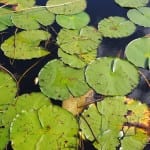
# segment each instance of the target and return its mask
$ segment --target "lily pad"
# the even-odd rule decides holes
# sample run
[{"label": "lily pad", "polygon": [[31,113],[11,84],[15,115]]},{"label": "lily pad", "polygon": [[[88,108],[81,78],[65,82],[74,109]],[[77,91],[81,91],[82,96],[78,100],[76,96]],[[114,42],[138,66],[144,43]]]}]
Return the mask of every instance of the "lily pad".
[{"label": "lily pad", "polygon": [[150,27],[150,8],[148,7],[139,7],[141,8],[133,9],[129,10],[127,13],[128,18],[133,22],[136,24],[141,25],[139,26]]},{"label": "lily pad", "polygon": [[41,69],[41,70],[39,74],[39,83],[41,91],[47,96],[56,100],[63,100],[67,99],[71,96],[80,96],[85,94],[89,89],[89,88],[84,78],[84,69],[80,69],[80,70],[69,67],[63,64],[64,63],[58,60],[53,60],[49,62]]},{"label": "lily pad", "polygon": [[27,0],[29,1],[23,0],[0,0],[0,3],[3,3],[8,5],[12,5],[14,10],[19,11],[23,9],[27,9],[31,7],[33,7],[36,2],[35,0]]},{"label": "lily pad", "polygon": [[49,11],[53,12],[55,14],[60,14],[69,15],[79,13],[83,11],[86,7],[87,3],[86,5],[86,0],[48,0],[46,5]]},{"label": "lily pad", "polygon": [[114,1],[122,7],[125,7],[136,8],[144,6],[147,4],[148,4],[149,0],[116,0]]},{"label": "lily pad", "polygon": [[[12,143],[12,147],[16,150],[20,150],[20,146],[23,149],[33,150],[34,149],[45,149],[45,150],[49,149],[53,150],[60,149],[77,149],[78,144],[78,140],[77,136],[78,132],[78,125],[76,120],[71,113],[70,113],[63,109],[57,106],[53,106],[52,105],[48,106],[44,106],[37,111],[32,110],[19,114],[12,123],[11,125],[10,132],[10,136]],[[70,122],[70,124],[67,123]]]},{"label": "lily pad", "polygon": [[[101,58],[98,58],[90,64],[87,67],[85,72],[86,78],[87,83],[98,93],[105,95],[125,95],[129,93],[130,91],[136,87],[139,81],[139,75],[137,70],[133,65],[128,62],[124,60],[118,59],[120,58],[114,58],[105,57]],[[94,74],[94,79],[93,77]]]},{"label": "lily pad", "polygon": [[13,26],[13,24],[11,20],[12,10],[11,10],[7,8],[0,8],[0,31],[2,31],[6,29],[11,26]]},{"label": "lily pad", "polygon": [[78,54],[73,54],[71,55],[65,52],[62,51],[64,50],[59,49],[58,51],[58,55],[64,63],[70,65],[71,67],[78,68],[82,68],[84,67],[89,63],[96,59],[97,54],[96,50],[94,50],[88,53],[82,54],[80,54],[76,55]]},{"label": "lily pad", "polygon": [[[134,128],[137,132],[133,134],[131,134],[131,130],[133,132],[133,128],[126,124],[129,123],[131,124],[138,123],[147,125],[149,121],[150,120],[148,116],[149,115],[149,111],[146,105],[136,101],[126,99],[125,97],[109,97],[102,100],[104,101],[98,102],[97,102],[96,106],[95,104],[91,104],[88,109],[83,112],[80,118],[80,126],[82,133],[86,138],[87,139],[91,141],[94,141],[94,146],[98,149],[106,149],[116,150],[116,147],[120,148],[120,142],[123,149],[129,148],[129,150],[132,146],[132,150],[141,150],[145,145],[148,141],[148,134],[146,134],[145,129],[135,126],[133,126]],[[130,148],[125,146],[126,143],[127,145],[127,139],[133,139],[131,140],[135,142],[128,141],[130,146]],[[130,119],[130,117],[135,118],[132,120],[128,120],[128,116]],[[135,143],[138,143],[139,148]],[[136,109],[133,108],[135,107]]]},{"label": "lily pad", "polygon": [[130,21],[123,17],[114,16],[113,18],[112,16],[107,18],[106,18],[102,20],[98,23],[98,29],[102,34],[104,37],[117,38],[126,37],[132,34],[133,34],[136,29],[136,26]]},{"label": "lily pad", "polygon": [[81,30],[76,30],[62,29],[59,33],[57,38],[57,42],[61,49],[67,53],[72,54],[78,54],[87,53],[94,50],[98,50],[97,49],[100,43],[102,38],[100,32],[97,31],[94,27],[88,26],[86,27],[79,29]]},{"label": "lily pad", "polygon": [[19,12],[13,14],[11,18],[12,18],[12,21],[15,26],[23,29],[30,30],[36,29],[40,28],[41,25],[48,26],[46,25],[50,25],[54,22],[55,18],[54,14],[53,14],[45,8],[39,8],[41,7],[32,9]]},{"label": "lily pad", "polygon": [[140,67],[146,68],[150,68],[150,49],[149,51],[150,43],[150,37],[141,37],[143,38],[139,38],[132,41],[128,44],[125,50],[125,52],[127,59],[137,66]]},{"label": "lily pad", "polygon": [[5,40],[1,46],[1,48],[4,52],[5,55],[11,58],[16,59],[29,59],[41,57],[46,55],[50,53],[49,52],[39,46],[40,42],[49,38],[50,38],[50,34],[48,32],[40,30],[32,30],[30,31],[23,31]]},{"label": "lily pad", "polygon": [[85,26],[89,23],[90,19],[89,15],[85,12],[80,12],[82,13],[71,15],[57,15],[56,18],[57,23],[61,26],[68,29],[79,29]]}]

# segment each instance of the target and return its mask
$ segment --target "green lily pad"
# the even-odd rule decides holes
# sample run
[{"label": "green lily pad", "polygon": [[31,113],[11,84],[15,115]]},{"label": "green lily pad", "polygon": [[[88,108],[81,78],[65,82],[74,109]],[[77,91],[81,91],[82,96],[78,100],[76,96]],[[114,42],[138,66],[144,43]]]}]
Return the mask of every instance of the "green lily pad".
[{"label": "green lily pad", "polygon": [[62,29],[59,33],[57,38],[57,42],[61,49],[65,52],[71,54],[78,54],[87,53],[89,52],[97,49],[100,43],[102,38],[100,33],[93,27],[89,26],[88,26],[78,30],[74,30]]},{"label": "green lily pad", "polygon": [[150,27],[150,8],[148,7],[139,7],[141,8],[133,9],[129,10],[127,13],[128,18],[133,22],[136,24],[141,25],[139,26]]},{"label": "green lily pad", "polygon": [[150,43],[150,38],[148,37],[141,37],[143,38],[139,38],[132,41],[128,44],[125,50],[125,52],[127,59],[137,66],[140,67],[146,68],[150,68],[150,49],[149,51]]},{"label": "green lily pad", "polygon": [[6,40],[5,40],[1,46],[1,48],[4,52],[5,55],[11,58],[16,59],[29,59],[41,57],[46,55],[50,53],[49,52],[39,46],[40,42],[49,38],[50,38],[50,34],[48,32],[40,30],[33,30],[29,31],[23,31],[19,33],[15,34],[17,35],[12,36]]},{"label": "green lily pad", "polygon": [[56,22],[61,26],[68,29],[79,29],[85,26],[90,22],[90,18],[88,14],[85,12],[80,12],[82,13],[71,15],[57,15],[56,18]]},{"label": "green lily pad", "polygon": [[[16,150],[20,150],[20,146],[23,149],[33,150],[34,149],[43,149],[47,150],[49,149],[53,150],[60,149],[77,149],[78,143],[78,125],[76,120],[71,113],[70,113],[63,109],[57,106],[53,106],[52,105],[48,106],[44,106],[37,111],[32,110],[19,114],[18,115],[12,123],[11,125],[10,132],[10,136],[12,143],[12,147]],[[70,124],[67,123],[70,122]]]},{"label": "green lily pad", "polygon": [[[121,147],[126,150],[127,149],[131,149],[129,148],[129,144],[131,148],[132,146],[132,150],[141,150],[145,145],[148,141],[148,135],[144,130],[146,129],[134,126],[133,125],[134,129],[138,132],[131,134],[131,129],[128,123],[132,124],[137,123],[144,124],[144,125],[148,124],[149,120],[150,120],[148,116],[149,115],[149,111],[146,105],[136,101],[126,99],[125,97],[109,97],[102,100],[104,101],[98,102],[97,102],[96,106],[95,104],[91,104],[88,109],[83,112],[80,118],[80,126],[82,134],[90,141],[94,141],[93,145],[98,149],[110,150],[116,150],[116,147],[120,147],[120,143],[121,143]],[[127,144],[127,140],[128,138],[132,139],[132,141],[128,140],[128,148],[125,145]],[[130,117],[135,119],[131,120],[128,120]],[[138,143],[139,148],[135,143]],[[126,122],[126,127],[125,125]]]},{"label": "green lily pad", "polygon": [[58,55],[64,63],[69,65],[74,68],[82,68],[84,67],[91,62],[96,59],[97,54],[96,49],[94,52],[94,50],[88,53],[82,54],[74,54],[70,55],[70,54],[64,52],[63,50],[59,49],[58,51]]},{"label": "green lily pad", "polygon": [[33,7],[36,2],[35,0],[27,0],[29,1],[23,0],[0,0],[0,3],[3,3],[9,5],[13,5],[14,6],[13,9],[17,11],[19,11],[23,9],[27,9],[31,7]]},{"label": "green lily pad", "polygon": [[136,26],[130,21],[123,17],[114,16],[113,18],[112,16],[107,18],[106,18],[102,20],[98,23],[98,30],[102,33],[104,37],[117,38],[126,37],[132,34],[133,34],[136,29]]},{"label": "green lily pad", "polygon": [[0,119],[1,123],[0,125],[4,127],[2,128],[0,128],[0,149],[4,149],[8,143],[10,139],[9,138],[10,133],[9,132],[10,125],[13,120],[13,119],[16,115],[17,114],[23,111],[32,109],[36,110],[43,106],[44,105],[50,105],[50,100],[42,94],[40,93],[34,93],[30,94],[25,94],[16,98],[15,104],[9,105],[7,110],[6,110],[1,114],[1,118]]},{"label": "green lily pad", "polygon": [[63,100],[67,99],[71,96],[80,96],[85,94],[89,89],[89,88],[84,78],[84,69],[80,69],[80,70],[69,67],[63,64],[61,61],[57,60],[53,60],[49,62],[41,69],[41,70],[39,74],[39,83],[41,91],[47,96],[56,100]]},{"label": "green lily pad", "polygon": [[[137,70],[133,65],[128,62],[124,60],[118,59],[120,58],[114,58],[105,57],[101,58],[98,58],[90,64],[87,67],[85,72],[86,78],[87,83],[98,93],[105,95],[125,95],[129,93],[133,89],[136,87],[139,81],[139,75]],[[94,74],[94,78],[93,76]]]},{"label": "green lily pad", "polygon": [[48,0],[46,5],[49,11],[53,12],[55,14],[60,14],[69,15],[79,13],[83,11],[86,7],[87,3],[86,5],[86,0]]},{"label": "green lily pad", "polygon": [[31,30],[40,28],[41,25],[48,26],[46,25],[50,25],[54,22],[55,18],[54,14],[53,14],[45,8],[39,8],[41,7],[32,9],[19,12],[13,14],[11,18],[13,23],[16,27],[28,30]]},{"label": "green lily pad", "polygon": [[6,29],[11,26],[13,26],[13,24],[11,20],[12,10],[11,10],[7,8],[0,8],[0,31],[2,31]]},{"label": "green lily pad", "polygon": [[136,8],[144,6],[147,4],[148,4],[149,0],[116,0],[114,1],[122,7],[125,7]]}]

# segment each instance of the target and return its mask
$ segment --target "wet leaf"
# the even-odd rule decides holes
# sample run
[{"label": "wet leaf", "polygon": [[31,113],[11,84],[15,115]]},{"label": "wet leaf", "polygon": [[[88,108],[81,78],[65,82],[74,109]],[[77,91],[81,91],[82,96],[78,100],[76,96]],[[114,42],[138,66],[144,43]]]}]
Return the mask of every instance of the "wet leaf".
[{"label": "wet leaf", "polygon": [[[77,149],[77,147],[78,141],[77,143],[78,125],[76,119],[70,113],[63,109],[57,106],[49,105],[51,106],[44,106],[40,108],[40,109],[36,111],[32,110],[33,111],[27,111],[18,115],[12,123],[11,125],[10,134],[11,139],[12,143],[12,147],[16,150],[20,150],[20,146],[22,149],[26,149],[33,150],[34,148],[39,149],[49,149],[53,150],[60,149]],[[70,124],[67,123],[70,122]]]},{"label": "wet leaf", "polygon": [[12,11],[10,9],[6,8],[0,8],[0,31],[2,31],[6,29],[11,26],[13,26],[13,24],[11,20]]},{"label": "wet leaf", "polygon": [[61,26],[68,29],[79,29],[85,26],[89,23],[90,19],[89,15],[85,12],[80,12],[82,13],[71,15],[57,15],[56,18],[57,23]]},{"label": "wet leaf", "polygon": [[[97,102],[96,106],[95,104],[91,104],[88,109],[83,112],[81,117],[80,118],[80,127],[84,135],[88,140],[93,141],[94,139],[94,146],[98,149],[107,149],[116,150],[117,147],[119,147],[121,141],[121,145],[123,149],[130,149],[132,146],[132,150],[141,150],[145,145],[148,141],[148,132],[150,131],[144,131],[145,129],[134,125],[134,129],[128,124],[132,124],[136,123],[148,125],[150,118],[148,117],[150,112],[145,104],[141,104],[140,102],[132,100],[127,99],[124,97],[109,97],[102,100],[104,101],[98,102]],[[130,121],[130,117],[134,119]],[[138,131],[136,132],[132,132],[136,130]],[[137,147],[137,145],[140,146],[141,147]],[[135,144],[136,142],[137,144],[136,146]],[[128,147],[127,145],[128,142]]]},{"label": "wet leaf", "polygon": [[78,68],[82,68],[84,67],[91,62],[96,59],[97,54],[96,50],[94,50],[90,52],[82,54],[72,54],[72,55],[65,52],[62,51],[64,50],[59,49],[58,51],[58,55],[64,63],[70,65],[71,67]]},{"label": "wet leaf", "polygon": [[83,11],[86,7],[86,0],[48,0],[46,5],[49,11],[50,11],[56,14],[63,14],[67,15],[79,13]]},{"label": "wet leaf", "polygon": [[[120,58],[114,58],[105,57],[101,58],[98,58],[90,64],[87,67],[85,73],[87,83],[94,89],[97,93],[105,95],[125,95],[129,93],[133,89],[136,87],[139,81],[139,75],[137,70],[133,65],[128,62],[124,60],[118,59]],[[94,79],[93,77],[94,74]]]},{"label": "wet leaf", "polygon": [[50,38],[50,34],[48,32],[40,30],[32,30],[30,31],[23,31],[5,40],[1,46],[1,48],[4,52],[5,55],[11,58],[18,59],[29,59],[41,57],[46,55],[50,53],[49,52],[39,46],[40,42],[49,38]]},{"label": "wet leaf", "polygon": [[53,14],[45,8],[39,8],[41,7],[37,8],[36,8],[23,11],[15,13],[11,16],[13,17],[11,18],[13,23],[16,27],[28,30],[31,30],[40,28],[41,25],[48,26],[46,25],[50,25],[54,22],[55,18],[54,14]]},{"label": "wet leaf", "polygon": [[14,10],[19,11],[23,9],[27,9],[31,7],[33,7],[36,2],[35,0],[27,0],[29,1],[23,0],[0,0],[0,3],[3,3],[8,5],[12,5]]},{"label": "wet leaf", "polygon": [[72,54],[78,54],[87,53],[97,49],[100,43],[102,38],[100,33],[93,27],[89,26],[88,26],[78,30],[74,30],[62,29],[59,33],[57,38],[57,42],[61,49],[67,53]]},{"label": "wet leaf", "polygon": [[98,25],[98,29],[102,34],[104,37],[117,38],[126,37],[132,34],[133,34],[136,29],[136,26],[130,21],[123,17],[114,16],[113,18],[112,16],[107,18],[106,18],[100,21]]},{"label": "wet leaf", "polygon": [[148,68],[150,67],[150,64],[149,60],[150,56],[150,49],[149,51],[150,43],[150,38],[148,37],[141,37],[143,38],[139,38],[132,41],[128,44],[125,50],[125,52],[127,59],[137,66],[139,67]]},{"label": "wet leaf", "polygon": [[128,18],[133,22],[136,24],[141,25],[139,26],[150,27],[150,14],[149,16],[150,12],[150,8],[148,7],[139,7],[141,8],[133,9],[129,10],[127,13]]},{"label": "wet leaf", "polygon": [[56,100],[64,100],[70,97],[71,96],[80,96],[86,93],[89,89],[89,88],[84,78],[84,69],[80,69],[80,70],[69,67],[63,64],[61,61],[57,60],[53,60],[49,62],[42,68],[42,69],[39,74],[39,83],[41,91],[47,96]]}]

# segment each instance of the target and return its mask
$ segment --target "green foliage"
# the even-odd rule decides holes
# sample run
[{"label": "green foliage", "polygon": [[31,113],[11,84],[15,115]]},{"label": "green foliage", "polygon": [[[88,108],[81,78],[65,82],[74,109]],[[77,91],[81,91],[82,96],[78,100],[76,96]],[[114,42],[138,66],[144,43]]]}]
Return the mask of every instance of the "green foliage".
[{"label": "green foliage", "polygon": [[150,12],[150,8],[148,7],[139,7],[141,8],[133,9],[129,10],[127,13],[128,18],[133,22],[136,24],[141,25],[139,26],[150,27],[150,14],[149,16]]},{"label": "green foliage", "polygon": [[149,0],[115,0],[116,3],[123,7],[127,7],[136,8],[144,6],[147,4],[148,4]]},{"label": "green foliage", "polygon": [[[90,64],[87,67],[85,72],[86,80],[91,87],[98,93],[105,95],[124,95],[128,94],[131,90],[137,86],[139,79],[138,71],[137,71],[135,67],[128,62],[124,60],[118,59],[120,58],[114,58],[105,57],[101,58],[98,58]],[[93,77],[94,74],[94,79]]]},{"label": "green foliage", "polygon": [[5,55],[11,58],[18,59],[28,59],[41,57],[46,55],[50,53],[43,48],[39,47],[39,43],[43,40],[48,40],[50,38],[50,34],[48,32],[40,30],[33,30],[31,31],[23,31],[14,35],[14,36],[9,37],[7,40],[5,40],[1,46],[1,49],[4,51]]},{"label": "green foliage", "polygon": [[12,22],[16,27],[28,30],[31,30],[40,28],[41,25],[48,26],[46,25],[50,25],[54,22],[55,18],[55,15],[53,14],[45,8],[33,8],[35,9],[31,9],[19,12],[13,14],[11,18],[12,20]]},{"label": "green foliage", "polygon": [[106,18],[100,21],[98,25],[98,29],[102,34],[105,37],[115,38],[126,37],[130,35],[135,32],[136,27],[132,22],[122,17],[117,17],[119,16],[111,17],[113,16]]},{"label": "green foliage", "polygon": [[132,41],[127,45],[125,52],[127,59],[137,66],[140,67],[146,68],[150,68],[150,60],[149,62],[150,54],[150,49],[149,51],[150,43],[150,38],[148,37],[141,37],[143,38],[139,38]]},{"label": "green foliage", "polygon": [[56,18],[57,23],[61,26],[68,29],[79,29],[85,26],[89,23],[90,19],[89,15],[85,12],[80,12],[82,13],[71,15],[57,15]]},{"label": "green foliage", "polygon": [[42,69],[39,74],[39,84],[42,92],[49,97],[54,99],[57,100],[63,100],[67,99],[71,96],[80,96],[86,93],[89,89],[88,85],[87,84],[84,79],[84,69],[81,69],[79,70],[71,68],[63,64],[61,61],[57,60],[53,60],[49,62],[42,68]]}]

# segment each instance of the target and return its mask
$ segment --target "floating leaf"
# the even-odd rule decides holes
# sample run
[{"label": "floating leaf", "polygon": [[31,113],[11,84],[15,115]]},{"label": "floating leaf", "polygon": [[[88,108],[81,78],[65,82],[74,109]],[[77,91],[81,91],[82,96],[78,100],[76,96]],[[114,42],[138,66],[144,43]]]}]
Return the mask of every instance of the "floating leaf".
[{"label": "floating leaf", "polygon": [[[34,149],[45,149],[45,150],[49,149],[53,150],[60,149],[77,149],[77,143],[78,145],[77,139],[78,129],[78,125],[76,119],[70,113],[63,109],[57,106],[53,106],[51,105],[49,106],[44,106],[37,111],[34,111],[34,110],[26,112],[19,114],[11,124],[10,135],[12,143],[12,147],[16,150],[20,150],[20,146],[23,149],[33,150]],[[70,124],[67,123],[70,122]]]},{"label": "floating leaf", "polygon": [[58,100],[64,100],[70,97],[71,96],[80,96],[86,93],[89,89],[89,88],[85,81],[84,76],[84,69],[77,70],[64,65],[61,61],[57,60],[53,60],[49,62],[42,68],[42,69],[39,74],[39,82],[41,91],[46,95],[51,98]]},{"label": "floating leaf", "polygon": [[0,31],[2,31],[6,29],[10,26],[13,26],[11,19],[12,11],[10,9],[6,8],[0,8]]},{"label": "floating leaf", "polygon": [[[137,132],[131,135],[131,132],[125,129],[127,126],[130,131],[130,125],[126,123],[134,124],[132,123],[138,123],[142,124],[146,122],[147,124],[150,120],[149,116],[149,111],[146,105],[136,101],[130,100],[131,101],[128,100],[124,97],[109,97],[102,100],[104,101],[98,102],[95,106],[95,104],[90,105],[88,109],[83,112],[80,118],[80,127],[82,131],[82,133],[88,140],[93,141],[94,139],[94,146],[98,149],[112,150],[116,150],[117,146],[119,149],[120,143],[121,143],[122,148],[126,150],[131,148],[125,148],[126,138],[131,138],[135,142],[128,143],[132,149],[133,150],[140,150],[145,147],[144,146],[147,141],[148,143],[148,136],[144,130],[146,129],[134,126],[135,129],[134,132],[137,128]],[[135,143],[139,143],[137,144],[141,147],[136,147]],[[127,119],[131,117],[135,119],[133,120]],[[141,130],[143,133],[145,134],[141,134]],[[122,132],[125,131],[127,132]],[[142,135],[141,137],[139,136]]]},{"label": "floating leaf", "polygon": [[132,22],[122,17],[114,16],[116,17],[109,17],[104,19],[99,22],[98,26],[98,30],[102,33],[104,37],[117,38],[126,37],[130,35],[135,32],[136,27]]},{"label": "floating leaf", "polygon": [[19,11],[23,9],[27,9],[33,6],[35,6],[33,5],[37,2],[34,0],[27,0],[29,1],[23,0],[0,0],[0,3],[3,3],[8,5],[12,5],[14,10]]},{"label": "floating leaf", "polygon": [[96,53],[96,49],[94,52],[94,50],[88,53],[82,54],[73,54],[71,55],[65,52],[62,51],[64,50],[59,49],[58,51],[58,55],[64,63],[70,65],[71,67],[78,68],[82,68],[86,66],[87,64],[96,59],[97,51]]},{"label": "floating leaf", "polygon": [[114,1],[122,7],[127,7],[136,8],[144,6],[147,4],[148,4],[149,0],[116,0]]},{"label": "floating leaf", "polygon": [[149,16],[150,12],[150,8],[148,7],[139,7],[141,8],[133,9],[129,10],[127,13],[128,18],[133,22],[136,24],[141,25],[139,26],[150,27],[150,14]]},{"label": "floating leaf", "polygon": [[49,10],[54,13],[57,14],[62,14],[69,15],[79,13],[83,11],[86,7],[86,0],[48,0],[46,5],[48,9]]},{"label": "floating leaf", "polygon": [[150,38],[148,37],[141,37],[143,38],[139,38],[132,41],[127,45],[125,52],[127,59],[137,66],[139,67],[148,68],[150,67],[150,59],[149,61],[150,55],[150,49],[149,51],[150,43]]},{"label": "floating leaf", "polygon": [[40,25],[44,25],[45,26],[50,25],[54,22],[55,18],[54,14],[53,14],[45,8],[42,8],[38,7],[40,8],[36,8],[28,10],[15,13],[12,16],[12,21],[14,25],[20,28],[28,30],[36,29],[40,28]]},{"label": "floating leaf", "polygon": [[48,32],[40,30],[32,30],[30,31],[23,31],[19,33],[15,34],[17,35],[12,36],[6,40],[5,40],[1,46],[1,48],[4,52],[5,55],[11,58],[18,59],[29,59],[41,57],[46,55],[50,53],[43,48],[39,47],[40,42],[43,40],[47,40],[50,36],[50,34]]},{"label": "floating leaf", "polygon": [[[90,64],[87,66],[85,74],[86,75],[86,79],[89,85],[98,93],[105,95],[125,95],[127,94],[138,85],[139,77],[137,69],[132,65],[128,62],[124,60],[118,59],[120,58],[114,58],[104,57],[102,58],[98,58]],[[94,74],[94,78],[93,76]]]},{"label": "floating leaf", "polygon": [[71,15],[57,15],[56,18],[57,23],[61,26],[68,29],[79,29],[85,26],[89,23],[90,19],[89,15],[85,12],[80,12],[82,13]]},{"label": "floating leaf", "polygon": [[22,111],[33,109],[36,110],[43,106],[44,105],[48,105],[50,104],[50,100],[42,94],[40,93],[33,93],[31,94],[25,94],[21,96],[17,97],[16,102],[15,104],[9,106],[8,109],[3,112],[0,119],[2,128],[0,128],[0,149],[4,149],[8,143],[10,139],[9,138],[9,131],[10,125],[13,119],[16,115],[16,114],[21,112]]},{"label": "floating leaf", "polygon": [[59,33],[57,38],[57,42],[62,50],[66,52],[66,53],[73,54],[78,54],[87,53],[89,52],[97,49],[101,41],[100,42],[101,38],[102,38],[100,33],[93,27],[88,26],[78,30],[74,30],[62,29]]}]

